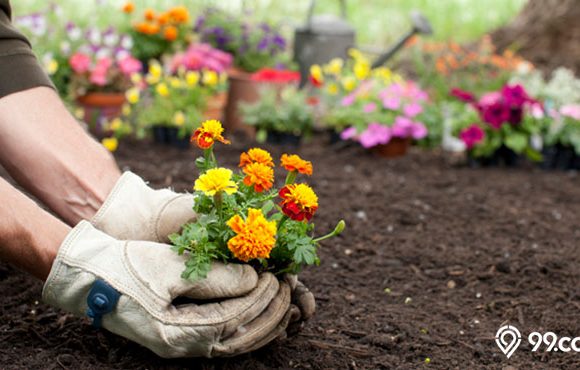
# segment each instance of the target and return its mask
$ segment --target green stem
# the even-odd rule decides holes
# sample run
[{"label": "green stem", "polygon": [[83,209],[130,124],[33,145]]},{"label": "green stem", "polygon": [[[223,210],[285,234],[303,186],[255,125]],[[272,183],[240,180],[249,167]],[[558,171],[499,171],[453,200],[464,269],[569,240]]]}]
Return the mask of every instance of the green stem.
[{"label": "green stem", "polygon": [[223,192],[219,191],[214,195],[214,202],[217,209],[219,219],[221,220],[222,218],[222,210],[223,202],[222,193]]},{"label": "green stem", "polygon": [[296,179],[297,175],[297,171],[290,171],[287,176],[285,181],[285,185],[288,185],[294,183]]},{"label": "green stem", "polygon": [[288,216],[284,215],[283,217],[278,224],[277,231],[279,231],[283,225],[289,218]]},{"label": "green stem", "polygon": [[340,220],[333,231],[325,235],[320,237],[313,240],[316,243],[330,238],[340,234],[344,229],[346,224],[344,220]]},{"label": "green stem", "polygon": [[204,149],[204,153],[205,165],[204,172],[208,170],[210,167],[210,163],[212,152],[213,152],[211,148],[207,149]]}]

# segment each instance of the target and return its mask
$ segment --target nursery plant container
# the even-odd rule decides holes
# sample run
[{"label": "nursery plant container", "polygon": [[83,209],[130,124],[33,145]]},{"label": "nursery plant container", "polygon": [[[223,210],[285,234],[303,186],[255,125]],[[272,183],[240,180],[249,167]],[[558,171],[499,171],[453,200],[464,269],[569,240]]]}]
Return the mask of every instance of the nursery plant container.
[{"label": "nursery plant container", "polygon": [[160,144],[173,146],[182,149],[186,149],[190,147],[189,137],[186,136],[182,137],[179,136],[179,129],[175,127],[171,127],[163,125],[152,125],[152,131],[154,142]]},{"label": "nursery plant container", "polygon": [[108,134],[103,126],[105,120],[109,121],[115,118],[120,117],[122,112],[122,107],[126,100],[124,93],[95,93],[97,92],[84,95],[77,98],[77,102],[84,110],[83,120],[89,125],[89,130],[98,138],[102,138]]},{"label": "nursery plant container", "polygon": [[226,107],[228,99],[228,92],[220,92],[220,93],[210,96],[207,101],[207,106],[203,114],[204,119],[211,120],[209,119],[222,120],[224,112],[224,108]]},{"label": "nursery plant container", "polygon": [[301,136],[289,133],[277,132],[268,132],[266,140],[267,143],[277,145],[287,145],[297,147],[301,144]]},{"label": "nursery plant container", "polygon": [[388,158],[393,158],[406,155],[406,154],[411,142],[411,138],[396,138],[391,139],[387,144],[380,144],[373,147],[372,151],[378,155]]},{"label": "nursery plant container", "polygon": [[258,100],[259,96],[259,87],[260,83],[251,79],[252,74],[233,67],[228,73],[229,81],[229,89],[227,97],[227,103],[225,109],[224,125],[226,130],[232,132],[241,131],[252,137],[254,136],[254,128],[243,124],[238,108],[240,102],[252,103]]},{"label": "nursery plant container", "polygon": [[468,153],[468,162],[471,167],[495,167],[499,166],[512,167],[516,167],[520,162],[520,155],[519,155],[509,148],[503,145],[494,152],[492,156],[483,158],[484,157],[474,158],[471,153]]},{"label": "nursery plant container", "polygon": [[580,158],[572,147],[557,144],[557,145],[546,147],[542,150],[543,160],[540,166],[544,169],[575,170],[580,170]]}]

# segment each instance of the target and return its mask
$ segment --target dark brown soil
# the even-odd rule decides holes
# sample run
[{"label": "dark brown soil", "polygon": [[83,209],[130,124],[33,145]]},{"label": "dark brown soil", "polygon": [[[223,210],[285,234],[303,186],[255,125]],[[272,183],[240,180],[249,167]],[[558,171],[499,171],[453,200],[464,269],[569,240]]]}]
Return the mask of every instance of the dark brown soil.
[{"label": "dark brown soil", "polygon": [[[84,321],[39,303],[42,284],[0,262],[0,369],[35,368],[106,369],[183,368],[188,367],[238,369],[290,368],[335,369],[510,369],[575,369],[580,368],[580,356],[575,353],[532,351],[526,339],[531,331],[552,331],[561,336],[580,337],[580,259],[578,251],[580,236],[580,178],[576,173],[546,172],[534,169],[472,169],[454,165],[440,153],[415,150],[402,159],[388,160],[369,156],[359,148],[335,149],[316,143],[303,146],[298,153],[315,163],[315,173],[311,182],[320,196],[320,209],[315,218],[319,232],[328,231],[341,216],[349,224],[345,234],[321,247],[321,267],[307,269],[300,277],[317,296],[318,312],[299,335],[239,358],[206,360],[163,360],[143,348],[108,333],[94,330]],[[134,170],[157,187],[172,185],[178,190],[189,190],[196,175],[193,163],[195,153],[140,143],[122,145],[117,155],[122,168]],[[507,322],[518,327],[524,339],[522,345],[508,361],[492,340],[498,328]],[[240,150],[249,147],[239,141],[231,147],[219,146],[218,155],[227,166],[235,165]],[[283,148],[271,148],[278,157]]]}]

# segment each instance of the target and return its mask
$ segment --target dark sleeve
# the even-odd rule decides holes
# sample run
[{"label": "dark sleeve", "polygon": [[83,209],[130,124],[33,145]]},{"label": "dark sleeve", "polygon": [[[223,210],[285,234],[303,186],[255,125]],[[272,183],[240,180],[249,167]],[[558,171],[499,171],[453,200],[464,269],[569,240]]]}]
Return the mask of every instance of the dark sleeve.
[{"label": "dark sleeve", "polygon": [[11,12],[9,0],[0,0],[0,98],[13,93],[41,86],[54,87],[50,79],[38,62],[27,39],[13,27],[10,20]]}]

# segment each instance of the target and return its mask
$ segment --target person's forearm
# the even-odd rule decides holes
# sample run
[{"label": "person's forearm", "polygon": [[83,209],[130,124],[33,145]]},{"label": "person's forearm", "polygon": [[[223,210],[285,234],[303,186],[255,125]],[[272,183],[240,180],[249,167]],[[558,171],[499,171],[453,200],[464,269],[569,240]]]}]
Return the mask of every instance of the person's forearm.
[{"label": "person's forearm", "polygon": [[0,260],[9,262],[43,280],[47,277],[59,248],[71,228],[42,209],[31,200],[11,186],[4,180],[0,178],[0,200],[2,204],[0,208]]},{"label": "person's forearm", "polygon": [[98,143],[86,134],[64,106],[56,92],[47,87],[38,87],[9,95],[0,99],[0,162],[18,183],[46,204],[69,224],[73,225],[84,219],[91,219],[100,207],[120,176],[120,172],[112,156]]}]

